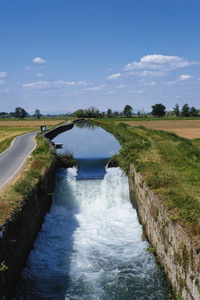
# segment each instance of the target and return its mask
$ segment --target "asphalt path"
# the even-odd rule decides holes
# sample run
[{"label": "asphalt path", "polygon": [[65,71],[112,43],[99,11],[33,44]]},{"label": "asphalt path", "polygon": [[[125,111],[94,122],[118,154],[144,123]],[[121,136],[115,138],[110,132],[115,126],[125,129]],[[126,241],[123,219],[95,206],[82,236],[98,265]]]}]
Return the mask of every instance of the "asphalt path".
[{"label": "asphalt path", "polygon": [[0,189],[4,186],[13,178],[17,175],[24,165],[28,156],[29,156],[34,149],[36,145],[35,141],[35,137],[38,131],[37,132],[33,132],[29,133],[16,137],[9,148],[1,154],[0,155]]}]

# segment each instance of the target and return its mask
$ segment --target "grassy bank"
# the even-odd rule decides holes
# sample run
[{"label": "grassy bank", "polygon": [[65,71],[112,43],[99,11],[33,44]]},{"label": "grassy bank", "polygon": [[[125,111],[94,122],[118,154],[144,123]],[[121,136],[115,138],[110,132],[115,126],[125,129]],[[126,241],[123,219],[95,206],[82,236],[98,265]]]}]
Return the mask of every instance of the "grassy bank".
[{"label": "grassy bank", "polygon": [[200,183],[200,157],[199,140],[191,141],[187,139],[180,137],[173,133],[155,130],[149,130],[142,126],[136,127],[132,127],[124,123],[116,124],[100,121],[93,121],[102,127],[106,130],[114,134],[119,141],[122,147],[119,153],[119,159],[120,167],[128,174],[130,163],[133,163],[135,168],[143,177],[147,185],[159,196],[166,208],[170,211],[172,219],[178,221],[185,227],[192,237],[199,239],[200,231],[200,197],[199,193]]},{"label": "grassy bank", "polygon": [[[6,186],[0,191],[0,227],[8,218],[12,218],[13,213],[16,209],[20,209],[20,207],[23,201],[26,201],[32,193],[34,189],[36,184],[40,182],[42,187],[44,181],[44,177],[45,171],[49,168],[51,164],[55,164],[59,167],[68,167],[74,165],[73,155],[70,153],[65,153],[61,155],[56,156],[54,151],[50,150],[48,141],[46,140],[43,146],[43,138],[40,131],[36,137],[36,148],[28,159],[25,168]],[[0,134],[1,138],[0,143],[0,153],[7,149],[10,145],[13,139],[17,136],[31,131],[40,130],[40,126],[44,125],[44,120],[32,120],[24,120],[0,121]],[[54,118],[45,119],[46,128],[61,124],[65,121],[60,119]],[[41,193],[43,192],[41,189]]]},{"label": "grassy bank", "polygon": [[140,116],[140,117],[136,115],[130,118],[124,117],[111,118],[107,118],[99,119],[100,121],[103,120],[103,122],[113,123],[117,122],[136,121],[134,122],[149,121],[161,121],[159,122],[166,121],[184,121],[193,120],[195,121],[200,120],[200,117],[178,117],[174,116],[156,117],[149,115],[151,116],[144,116],[146,117]]},{"label": "grassy bank", "polygon": [[12,215],[15,209],[20,209],[21,202],[26,201],[33,191],[36,184],[39,182],[43,183],[45,170],[46,171],[52,163],[55,163],[55,155],[50,151],[48,142],[46,140],[43,147],[43,139],[40,134],[36,137],[37,147],[32,153],[31,157],[27,161],[25,168],[16,176],[14,180],[0,191],[0,225],[2,225],[8,218],[12,218]]}]

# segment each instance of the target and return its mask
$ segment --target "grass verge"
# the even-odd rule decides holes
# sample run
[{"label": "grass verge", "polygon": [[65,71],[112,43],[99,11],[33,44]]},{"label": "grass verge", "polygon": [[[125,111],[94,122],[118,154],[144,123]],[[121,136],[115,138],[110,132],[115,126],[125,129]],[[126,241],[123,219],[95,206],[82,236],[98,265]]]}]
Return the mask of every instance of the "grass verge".
[{"label": "grass verge", "polygon": [[56,158],[54,154],[50,151],[49,144],[46,139],[44,147],[43,145],[43,138],[39,133],[36,137],[37,147],[32,153],[32,155],[28,159],[25,167],[20,173],[10,184],[3,188],[0,192],[0,227],[8,218],[12,218],[13,211],[20,208],[22,202],[27,200],[34,190],[35,186],[39,182],[43,184],[45,171],[49,168],[51,164],[55,162]]},{"label": "grass verge", "polygon": [[124,123],[116,124],[100,121],[92,121],[97,125],[112,133],[119,141],[121,146],[118,157],[120,166],[128,175],[130,163],[133,163],[135,168],[143,177],[146,183],[162,201],[164,206],[170,211],[172,219],[178,221],[188,232],[193,238],[200,239],[200,196],[199,192],[200,188],[200,155],[199,140],[191,141],[187,139],[180,137],[173,133],[155,130],[149,130],[142,126],[136,127],[132,127]]}]

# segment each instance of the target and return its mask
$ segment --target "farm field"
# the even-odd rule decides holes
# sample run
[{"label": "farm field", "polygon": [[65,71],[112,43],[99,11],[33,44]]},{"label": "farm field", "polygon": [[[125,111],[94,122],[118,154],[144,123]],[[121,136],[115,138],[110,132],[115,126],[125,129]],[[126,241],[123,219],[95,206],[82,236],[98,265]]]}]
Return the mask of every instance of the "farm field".
[{"label": "farm field", "polygon": [[[8,148],[11,142],[16,136],[33,131],[40,130],[40,126],[44,126],[44,120],[0,120],[0,153],[1,153],[7,148]],[[45,120],[45,124],[47,127],[58,125],[65,122],[65,120],[59,119],[54,119],[56,120],[50,119]]]},{"label": "farm field", "polygon": [[0,127],[15,127],[32,128],[39,127],[45,124],[44,123],[44,121],[46,126],[51,126],[63,123],[66,120],[62,119],[54,119],[56,120],[50,119],[46,119],[48,120],[0,120]]},{"label": "farm field", "polygon": [[158,120],[160,121],[154,120],[156,121],[123,121],[123,122],[135,127],[142,126],[146,127],[147,129],[160,130],[176,133],[178,135],[185,138],[192,139],[200,138],[200,120],[162,120],[164,121]]},{"label": "farm field", "polygon": [[[198,240],[200,247],[200,197],[199,193],[200,183],[200,148],[199,139],[190,140],[180,137],[168,132],[171,121],[158,121],[159,123],[167,123],[168,127],[160,126],[151,129],[163,129],[161,130],[150,130],[144,126],[150,121],[140,123],[144,127],[139,127],[139,121],[135,122],[129,120],[128,122],[124,120],[117,125],[116,124],[118,120],[115,122],[94,121],[94,124],[100,125],[109,132],[114,134],[116,138],[120,141],[122,147],[118,155],[119,163],[120,167],[128,174],[130,169],[130,164],[133,164],[136,172],[141,174],[144,181],[162,201],[164,205],[172,215],[173,220],[179,221],[191,236]],[[125,123],[130,124],[135,126],[126,126]],[[197,126],[192,121],[193,126]],[[157,123],[155,120],[151,123]]]}]

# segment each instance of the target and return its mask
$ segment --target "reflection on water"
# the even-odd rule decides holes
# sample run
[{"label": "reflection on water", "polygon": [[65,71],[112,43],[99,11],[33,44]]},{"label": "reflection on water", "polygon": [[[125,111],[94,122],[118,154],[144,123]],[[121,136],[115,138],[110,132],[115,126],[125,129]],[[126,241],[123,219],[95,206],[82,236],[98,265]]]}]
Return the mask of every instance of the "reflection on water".
[{"label": "reflection on water", "polygon": [[115,139],[113,135],[107,132],[101,128],[93,125],[87,122],[77,122],[72,130],[67,131],[57,136],[53,141],[58,142],[63,144],[63,150],[58,151],[65,151],[66,149],[72,152],[75,158],[109,158],[119,151],[120,147],[119,142]]},{"label": "reflection on water", "polygon": [[94,129],[99,128],[93,124],[94,123],[89,122],[86,120],[82,120],[80,121],[75,123],[75,126],[79,128],[87,128],[91,130],[96,130]]}]

